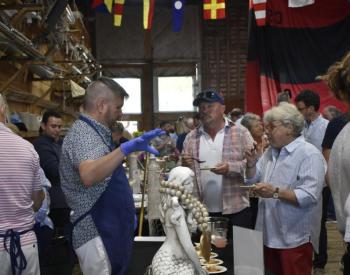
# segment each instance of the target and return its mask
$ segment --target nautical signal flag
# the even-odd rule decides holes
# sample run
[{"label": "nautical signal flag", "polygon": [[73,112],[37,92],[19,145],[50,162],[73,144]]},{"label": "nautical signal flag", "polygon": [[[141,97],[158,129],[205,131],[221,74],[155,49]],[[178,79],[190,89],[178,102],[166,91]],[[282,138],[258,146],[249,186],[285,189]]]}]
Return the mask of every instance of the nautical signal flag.
[{"label": "nautical signal flag", "polygon": [[105,5],[110,13],[112,13],[113,1],[114,0],[104,0]]},{"label": "nautical signal flag", "polygon": [[172,11],[173,17],[173,30],[174,32],[178,32],[181,30],[183,22],[184,11],[184,7],[186,2],[186,0],[173,0],[173,7]]},{"label": "nautical signal flag", "polygon": [[203,3],[203,18],[206,19],[224,19],[225,17],[225,0],[204,0]]},{"label": "nautical signal flag", "polygon": [[121,26],[122,16],[123,10],[123,6],[125,2],[125,0],[93,0],[91,6],[96,11],[106,13],[112,13],[113,15],[114,22],[114,26],[118,26],[117,27]]},{"label": "nautical signal flag", "polygon": [[149,29],[152,27],[152,23],[154,11],[154,8],[155,0],[144,0],[143,3],[143,21],[144,29]]},{"label": "nautical signal flag", "polygon": [[250,3],[250,8],[254,10],[255,19],[256,19],[257,26],[265,26],[266,24],[266,10],[267,0],[251,0]]},{"label": "nautical signal flag", "polygon": [[108,13],[107,7],[105,5],[103,0],[93,0],[91,3],[91,5],[92,9],[93,9],[98,12],[107,13]]},{"label": "nautical signal flag", "polygon": [[114,26],[118,26],[117,27],[121,26],[122,16],[123,10],[123,6],[125,2],[125,0],[114,0],[114,6],[113,10],[114,16]]}]

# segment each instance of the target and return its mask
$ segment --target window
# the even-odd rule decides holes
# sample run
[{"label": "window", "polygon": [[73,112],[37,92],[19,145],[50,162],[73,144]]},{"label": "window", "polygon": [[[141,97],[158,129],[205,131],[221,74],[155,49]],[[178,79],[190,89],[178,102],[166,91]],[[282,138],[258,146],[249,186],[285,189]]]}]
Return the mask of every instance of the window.
[{"label": "window", "polygon": [[159,112],[178,112],[187,111],[191,112],[195,110],[192,104],[194,98],[193,81],[193,76],[182,76],[180,77],[158,77],[158,83],[157,81],[158,91],[158,108],[157,108]]},{"label": "window", "polygon": [[139,78],[114,78],[114,80],[124,88],[129,95],[129,98],[124,101],[123,112],[125,114],[141,114],[141,83]]},{"label": "window", "polygon": [[130,134],[134,134],[133,133],[138,131],[138,122],[136,121],[120,121],[124,126],[125,130],[127,130]]}]

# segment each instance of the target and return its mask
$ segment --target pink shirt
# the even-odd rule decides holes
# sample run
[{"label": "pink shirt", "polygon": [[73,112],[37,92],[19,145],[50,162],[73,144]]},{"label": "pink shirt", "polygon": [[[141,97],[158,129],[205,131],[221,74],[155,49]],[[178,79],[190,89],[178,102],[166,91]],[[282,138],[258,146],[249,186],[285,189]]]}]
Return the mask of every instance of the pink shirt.
[{"label": "pink shirt", "polygon": [[[16,231],[21,231],[32,228],[34,224],[34,213],[32,208],[33,202],[31,198],[34,191],[41,190],[39,170],[39,158],[32,144],[15,134],[2,123],[0,121],[0,234],[4,234],[9,229]],[[36,238],[33,230],[21,236],[21,244],[26,245],[31,244],[36,242]],[[3,239],[0,237],[0,251],[4,250]]]}]

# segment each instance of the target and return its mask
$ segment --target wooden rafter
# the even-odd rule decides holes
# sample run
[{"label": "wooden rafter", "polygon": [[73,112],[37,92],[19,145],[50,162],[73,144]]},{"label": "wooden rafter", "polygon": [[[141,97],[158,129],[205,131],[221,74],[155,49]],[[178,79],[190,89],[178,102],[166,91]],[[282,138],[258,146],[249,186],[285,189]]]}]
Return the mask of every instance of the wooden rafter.
[{"label": "wooden rafter", "polygon": [[14,74],[5,82],[0,86],[0,93],[1,91],[3,95],[6,95],[8,93],[8,89],[12,82],[23,72],[24,72],[27,67],[27,65],[25,64]]}]

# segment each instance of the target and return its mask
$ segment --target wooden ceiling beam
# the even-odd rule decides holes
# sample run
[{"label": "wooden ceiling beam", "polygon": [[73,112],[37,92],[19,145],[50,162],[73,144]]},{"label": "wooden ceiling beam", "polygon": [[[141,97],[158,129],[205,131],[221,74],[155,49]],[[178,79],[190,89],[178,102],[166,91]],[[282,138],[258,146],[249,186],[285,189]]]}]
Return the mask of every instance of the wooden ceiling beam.
[{"label": "wooden ceiling beam", "polygon": [[41,4],[30,3],[27,3],[23,4],[6,4],[0,5],[0,10],[14,10],[29,9],[32,11],[36,11],[43,10],[44,6]]},{"label": "wooden ceiling beam", "polygon": [[[29,65],[46,65],[50,66],[50,65],[47,61],[34,59],[29,57],[22,57],[8,56],[4,56],[0,58],[0,62],[8,62],[25,63]],[[62,64],[81,64],[88,63],[82,60],[52,60],[51,63]]]}]

